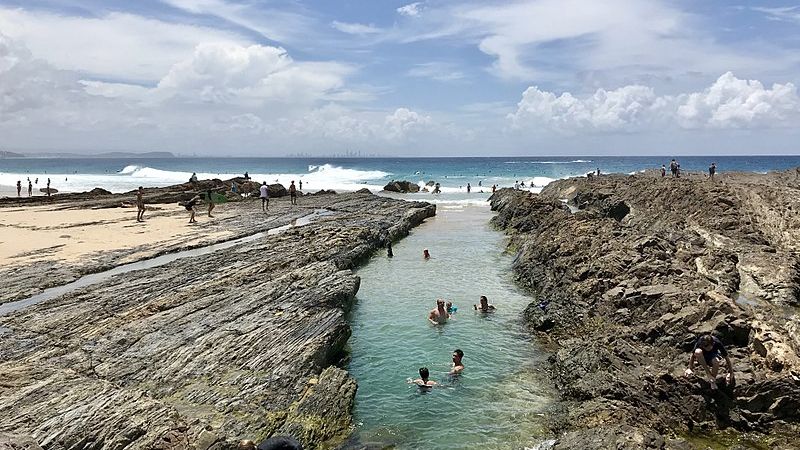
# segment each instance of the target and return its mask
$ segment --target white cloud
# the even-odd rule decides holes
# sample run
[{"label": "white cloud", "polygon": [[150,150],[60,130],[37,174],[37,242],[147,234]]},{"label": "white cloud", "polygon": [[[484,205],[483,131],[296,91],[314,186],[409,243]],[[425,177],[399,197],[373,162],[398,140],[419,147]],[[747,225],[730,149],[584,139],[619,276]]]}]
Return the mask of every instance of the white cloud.
[{"label": "white cloud", "polygon": [[421,2],[416,2],[397,8],[396,11],[401,15],[411,17],[415,17],[419,16],[422,10]]},{"label": "white cloud", "polygon": [[337,21],[333,21],[331,24],[332,27],[337,30],[347,34],[361,35],[366,34],[372,34],[381,32],[381,29],[372,25],[368,25],[357,23],[349,23]]},{"label": "white cloud", "polygon": [[703,127],[724,128],[731,128],[797,126],[800,118],[800,97],[798,97],[797,88],[792,83],[775,84],[768,90],[758,80],[744,80],[736,78],[732,73],[728,72],[719,77],[714,84],[702,92],[683,95],[678,98],[679,105],[676,112],[680,125],[689,128]]},{"label": "white cloud", "polygon": [[432,62],[430,63],[425,63],[417,64],[407,72],[408,75],[414,77],[429,78],[438,81],[447,82],[462,79],[465,77],[464,73],[456,69],[450,64],[438,62]]},{"label": "white cloud", "polygon": [[599,88],[593,95],[586,98],[578,98],[567,92],[558,95],[532,87],[525,90],[516,111],[508,116],[514,128],[521,129],[547,130],[570,134],[589,132],[628,131],[643,131],[655,126],[679,128],[768,128],[796,126],[800,117],[800,99],[794,84],[776,84],[770,89],[765,89],[759,81],[737,79],[732,73],[728,72],[719,77],[710,87],[701,92],[672,95],[657,96],[652,88],[639,85],[630,85],[608,91]]},{"label": "white cloud", "polygon": [[386,116],[385,121],[387,136],[390,140],[401,140],[409,137],[412,133],[422,131],[432,124],[432,120],[430,116],[426,116],[405,108],[398,108],[391,114]]},{"label": "white cloud", "polygon": [[770,19],[793,22],[800,22],[800,5],[796,6],[784,7],[752,7],[749,9],[766,14]]},{"label": "white cloud", "polygon": [[44,60],[59,69],[71,70],[105,79],[154,81],[159,79],[174,63],[192,52],[199,43],[212,42],[243,45],[248,41],[234,34],[206,27],[176,24],[123,13],[113,13],[100,17],[88,17],[68,16],[0,7],[0,29],[7,36],[24,43],[35,58]]}]

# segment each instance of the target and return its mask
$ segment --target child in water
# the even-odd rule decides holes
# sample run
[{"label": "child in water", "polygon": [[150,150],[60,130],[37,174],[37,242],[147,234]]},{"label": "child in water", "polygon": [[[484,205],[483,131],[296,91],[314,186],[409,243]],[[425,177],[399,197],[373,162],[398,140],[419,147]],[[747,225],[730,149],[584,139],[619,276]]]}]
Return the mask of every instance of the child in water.
[{"label": "child in water", "polygon": [[453,305],[452,301],[448,301],[446,304],[446,310],[448,314],[453,314],[453,313],[457,312],[457,307]]}]

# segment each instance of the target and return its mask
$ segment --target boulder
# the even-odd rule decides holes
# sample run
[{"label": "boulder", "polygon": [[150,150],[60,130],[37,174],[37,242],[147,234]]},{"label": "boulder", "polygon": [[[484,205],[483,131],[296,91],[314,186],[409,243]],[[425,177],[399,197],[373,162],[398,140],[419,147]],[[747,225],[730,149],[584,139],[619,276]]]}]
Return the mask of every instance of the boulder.
[{"label": "boulder", "polygon": [[419,192],[420,189],[418,185],[409,181],[393,181],[384,186],[384,190],[386,191],[402,193],[414,193]]}]

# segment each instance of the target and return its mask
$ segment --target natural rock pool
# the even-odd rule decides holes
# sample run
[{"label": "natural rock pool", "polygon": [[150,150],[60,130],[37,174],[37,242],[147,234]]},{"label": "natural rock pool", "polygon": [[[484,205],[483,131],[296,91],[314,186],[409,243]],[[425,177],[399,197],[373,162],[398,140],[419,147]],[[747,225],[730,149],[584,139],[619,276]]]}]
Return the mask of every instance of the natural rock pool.
[{"label": "natural rock pool", "polygon": [[[357,272],[361,277],[361,286],[350,318],[353,334],[349,342],[351,361],[348,370],[358,381],[355,414],[355,440],[370,447],[393,446],[398,449],[521,448],[535,446],[543,434],[542,416],[553,396],[547,377],[540,371],[545,354],[524,329],[521,312],[533,300],[516,288],[511,277],[512,256],[505,252],[505,235],[488,224],[492,214],[487,207],[439,205],[436,217],[427,220],[394,246],[394,258],[388,259],[383,251]],[[437,298],[451,299],[458,310],[445,326],[433,326],[426,319]],[[407,378],[417,378],[419,367],[430,368],[431,377],[442,385],[426,393],[406,382]],[[449,377],[452,351],[457,348],[463,349],[465,370],[459,378]],[[472,307],[485,294],[498,310],[490,315],[477,314]],[[429,248],[432,258],[426,261],[422,258],[423,248]]]}]

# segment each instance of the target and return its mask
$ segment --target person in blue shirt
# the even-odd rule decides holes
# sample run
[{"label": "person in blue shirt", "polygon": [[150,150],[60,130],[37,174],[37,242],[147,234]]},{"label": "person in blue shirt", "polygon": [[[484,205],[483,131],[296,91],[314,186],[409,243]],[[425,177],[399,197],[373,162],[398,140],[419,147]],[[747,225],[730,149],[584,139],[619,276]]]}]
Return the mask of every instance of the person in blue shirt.
[{"label": "person in blue shirt", "polygon": [[686,377],[692,376],[695,363],[698,363],[708,377],[712,389],[716,389],[716,378],[719,368],[721,359],[725,360],[728,373],[726,376],[727,383],[732,384],[735,382],[733,373],[732,364],[727,351],[719,339],[709,334],[700,337],[697,341],[689,360],[689,365],[685,372]]}]

